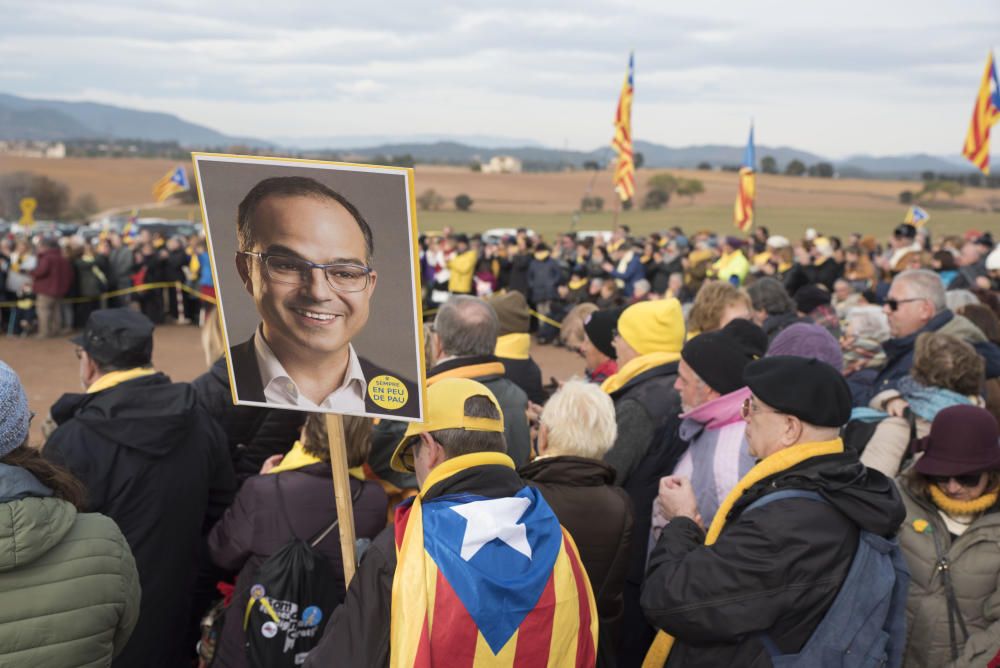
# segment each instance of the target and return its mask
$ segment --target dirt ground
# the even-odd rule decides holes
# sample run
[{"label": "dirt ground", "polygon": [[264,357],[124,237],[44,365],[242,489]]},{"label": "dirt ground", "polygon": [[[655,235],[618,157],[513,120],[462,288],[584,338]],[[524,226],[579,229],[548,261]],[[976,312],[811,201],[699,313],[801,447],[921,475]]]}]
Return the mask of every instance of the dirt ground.
[{"label": "dirt ground", "polygon": [[[0,359],[8,363],[19,375],[26,389],[30,407],[37,415],[32,425],[32,443],[41,444],[41,424],[50,407],[64,392],[81,392],[78,365],[69,336],[44,340],[0,336]],[[157,328],[154,335],[153,365],[176,381],[191,381],[207,369],[201,346],[199,330],[194,326],[168,325]],[[583,360],[565,349],[552,346],[539,346],[535,344],[532,351],[533,356],[541,367],[546,383],[551,375],[562,380],[583,372]]]},{"label": "dirt ground", "polygon": [[[415,189],[418,194],[432,188],[445,198],[445,209],[453,209],[452,198],[461,193],[469,194],[475,202],[475,211],[530,214],[572,212],[578,207],[581,197],[587,193],[602,197],[610,209],[613,197],[611,172],[576,171],[545,173],[496,174],[475,173],[466,168],[418,165],[415,172]],[[42,159],[0,156],[0,173],[27,171],[46,175],[69,186],[73,196],[89,192],[95,196],[101,209],[116,207],[150,206],[152,184],[181,161],[154,159],[93,158]],[[757,178],[758,205],[762,210],[806,207],[825,209],[904,211],[897,199],[902,190],[920,190],[920,184],[910,181],[808,178],[760,174]],[[703,182],[705,192],[690,202],[680,197],[671,206],[690,206],[694,209],[724,205],[731,208],[737,188],[737,174],[726,172],[667,169],[640,169],[637,173],[637,189],[641,198],[647,180],[655,174],[666,171],[682,178],[696,178]],[[969,188],[955,200],[955,204],[986,210],[998,196],[996,191],[979,188]],[[171,208],[170,215],[178,214]]]}]

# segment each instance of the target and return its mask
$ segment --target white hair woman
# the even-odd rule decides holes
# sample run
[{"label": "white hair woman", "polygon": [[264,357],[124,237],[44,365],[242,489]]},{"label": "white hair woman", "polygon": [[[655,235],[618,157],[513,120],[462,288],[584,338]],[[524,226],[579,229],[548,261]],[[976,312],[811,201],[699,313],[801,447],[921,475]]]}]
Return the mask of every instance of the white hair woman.
[{"label": "white hair woman", "polygon": [[616,625],[623,611],[623,591],[628,563],[633,517],[629,496],[619,487],[614,486],[615,470],[600,460],[615,442],[617,431],[613,401],[597,385],[574,379],[566,383],[547,402],[541,415],[537,446],[538,457],[518,470],[526,483],[539,489],[561,523],[575,540],[596,596],[600,630],[598,666],[605,665],[615,654],[618,635]]}]

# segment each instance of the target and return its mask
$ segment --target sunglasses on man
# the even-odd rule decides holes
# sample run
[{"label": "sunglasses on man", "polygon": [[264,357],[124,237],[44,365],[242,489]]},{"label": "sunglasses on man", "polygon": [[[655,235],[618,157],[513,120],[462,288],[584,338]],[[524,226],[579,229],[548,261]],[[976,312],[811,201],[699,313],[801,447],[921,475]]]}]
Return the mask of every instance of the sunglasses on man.
[{"label": "sunglasses on man", "polygon": [[900,305],[905,303],[919,301],[925,301],[927,298],[923,298],[895,299],[889,298],[884,301],[884,304],[889,307],[890,310],[894,312],[897,311]]}]

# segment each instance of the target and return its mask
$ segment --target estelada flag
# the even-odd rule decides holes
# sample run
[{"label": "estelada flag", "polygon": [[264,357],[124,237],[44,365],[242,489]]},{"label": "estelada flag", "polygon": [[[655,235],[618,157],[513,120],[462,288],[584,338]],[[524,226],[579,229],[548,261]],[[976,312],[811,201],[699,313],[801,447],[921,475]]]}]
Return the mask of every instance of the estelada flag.
[{"label": "estelada flag", "polygon": [[634,93],[634,55],[630,54],[628,70],[621,91],[614,122],[615,132],[612,142],[612,147],[617,155],[614,176],[614,188],[622,201],[630,200],[634,196],[635,188],[635,171],[631,119],[632,102]]},{"label": "estelada flag", "polygon": [[744,234],[753,226],[755,191],[755,154],[753,125],[751,125],[749,139],[745,150],[744,159],[739,171],[739,183],[738,192],[734,206],[734,223]]},{"label": "estelada flag", "polygon": [[911,206],[904,218],[904,223],[911,224],[918,228],[922,227],[930,218],[929,214],[921,208],[917,206]]},{"label": "estelada flag", "polygon": [[1000,120],[1000,83],[998,79],[992,51],[988,55],[986,67],[977,95],[972,117],[963,148],[963,155],[980,169],[984,174],[989,175],[990,158],[989,154],[990,134],[991,126]]},{"label": "estelada flag", "polygon": [[537,489],[525,487],[512,497],[490,498],[474,495],[450,495],[424,502],[418,497],[396,509],[395,531],[398,560],[392,587],[390,667],[399,668],[564,667],[590,667],[595,666],[598,624],[595,602],[588,577],[574,543]]},{"label": "estelada flag", "polygon": [[188,190],[190,188],[186,173],[182,166],[179,166],[169,172],[154,184],[152,191],[156,202],[162,202],[174,194]]}]

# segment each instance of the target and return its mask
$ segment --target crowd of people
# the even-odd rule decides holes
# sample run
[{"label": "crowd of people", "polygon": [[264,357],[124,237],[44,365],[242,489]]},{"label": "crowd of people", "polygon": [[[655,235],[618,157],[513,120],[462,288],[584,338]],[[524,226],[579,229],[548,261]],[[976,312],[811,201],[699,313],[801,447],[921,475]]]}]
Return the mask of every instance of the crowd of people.
[{"label": "crowd of people", "polygon": [[[438,666],[510,665],[609,666],[996,666],[1000,660],[1000,255],[989,232],[931,239],[925,229],[901,223],[884,244],[860,233],[844,240],[808,231],[796,243],[758,227],[749,238],[673,230],[638,238],[622,225],[607,239],[563,235],[553,246],[523,230],[499,241],[446,232],[421,239],[421,268],[428,315],[426,417],[422,424],[348,417],[345,432],[359,564],[346,587],[323,415],[232,404],[217,317],[204,320],[207,370],[192,383],[175,382],[151,366],[154,318],[134,305],[90,311],[73,343],[85,392],[64,394],[52,407],[31,406],[14,370],[0,363],[0,507],[0,592],[17,592],[19,603],[0,614],[0,663],[30,665],[223,666],[265,665]],[[531,342],[579,352],[579,377],[545,383]],[[323,595],[281,598],[289,575],[322,566]],[[44,444],[28,441],[32,410],[44,415]]]},{"label": "crowd of people", "polygon": [[[214,289],[206,243],[202,234],[173,235],[136,228],[135,233],[103,232],[98,237],[12,234],[0,238],[0,335],[50,337],[82,329],[91,311],[108,306],[123,306],[133,302],[155,323],[199,323],[203,304],[198,294],[214,299]],[[190,287],[190,293],[174,287],[128,292],[130,288],[163,283],[181,284]]]}]

